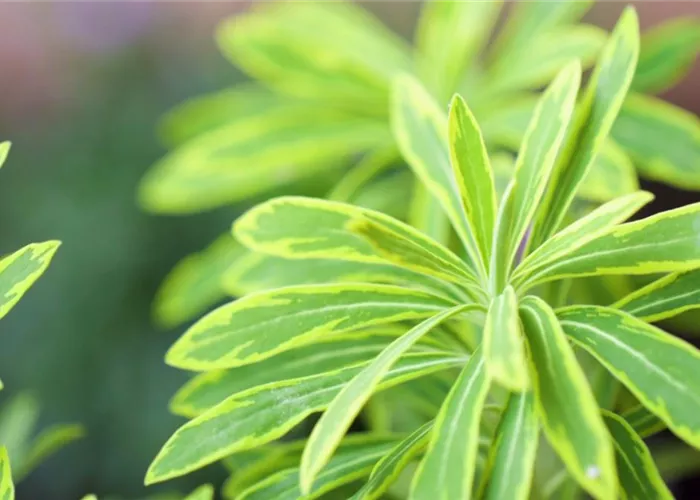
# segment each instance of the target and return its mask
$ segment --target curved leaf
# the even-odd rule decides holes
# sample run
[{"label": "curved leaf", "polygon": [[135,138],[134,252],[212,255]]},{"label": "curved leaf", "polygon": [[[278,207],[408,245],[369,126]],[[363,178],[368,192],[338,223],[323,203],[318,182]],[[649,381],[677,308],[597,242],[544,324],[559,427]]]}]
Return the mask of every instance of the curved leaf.
[{"label": "curved leaf", "polygon": [[557,313],[568,336],[595,357],[634,394],[637,399],[666,423],[671,431],[693,446],[700,447],[700,352],[689,344],[624,312],[609,308],[593,306],[572,306]]},{"label": "curved leaf", "polygon": [[406,224],[378,212],[340,203],[317,199],[297,197],[281,197],[256,206],[238,219],[234,226],[235,235],[244,244],[254,250],[281,257],[297,259],[318,258],[382,264],[390,263],[450,281],[475,281],[471,273],[462,260],[446,248]]},{"label": "curved leaf", "polygon": [[666,429],[666,424],[644,406],[642,405],[638,405],[635,407],[631,408],[623,413],[621,416],[627,421],[632,428],[642,439],[656,434]]},{"label": "curved leaf", "polygon": [[[324,374],[256,387],[230,397],[180,428],[169,439],[151,464],[146,475],[146,485],[186,474],[233,453],[257,447],[281,437],[310,415],[323,410],[352,378],[361,370],[362,366],[354,366]],[[380,390],[441,370],[461,365],[464,361],[463,357],[453,356],[447,357],[443,354],[416,353],[406,355],[395,365],[379,386]]]},{"label": "curved leaf", "polygon": [[0,259],[0,318],[4,317],[41,275],[46,269],[61,243],[57,241],[48,241],[41,243],[32,243],[13,253]]},{"label": "curved leaf", "polygon": [[200,486],[186,496],[183,500],[213,500],[214,496],[214,490],[213,486],[209,484],[205,484]]},{"label": "curved leaf", "polygon": [[171,348],[166,355],[166,363],[182,368],[201,371],[235,367],[262,360],[294,347],[308,343],[317,338],[370,326],[428,317],[454,305],[445,299],[411,289],[387,285],[353,284],[290,287],[253,294],[212,311],[189,329]]},{"label": "curved leaf", "polygon": [[493,380],[512,391],[522,391],[530,388],[530,381],[524,342],[519,319],[517,297],[512,287],[508,286],[503,293],[493,299],[489,308],[484,328],[483,341],[483,348],[487,371]]},{"label": "curved leaf", "polygon": [[628,7],[623,13],[606,45],[589,81],[581,102],[577,108],[574,120],[567,134],[566,145],[553,172],[544,201],[540,207],[533,235],[532,248],[536,248],[558,230],[580,184],[602,146],[617,116],[633,77],[639,50],[639,29],[637,16],[634,8]]},{"label": "curved leaf", "polygon": [[609,411],[603,411],[604,419],[615,445],[620,486],[625,498],[636,499],[658,499],[673,500],[673,496],[668,489],[657,469],[651,454],[642,440],[625,420],[619,416]]},{"label": "curved leaf", "polygon": [[653,27],[644,33],[641,40],[641,48],[639,62],[632,86],[635,90],[645,92],[656,93],[669,88],[679,82],[691,67],[700,49],[700,19],[684,17],[668,21]]},{"label": "curved leaf", "polygon": [[593,497],[601,499],[615,499],[617,488],[613,446],[599,412],[595,397],[554,313],[548,305],[540,299],[530,296],[521,301],[521,317],[530,348],[532,376],[536,403],[545,434],[551,446],[555,449],[570,473]]},{"label": "curved leaf", "polygon": [[477,349],[472,355],[451,389],[436,418],[428,450],[415,473],[411,487],[410,499],[436,498],[441,500],[446,499],[469,498],[476,467],[481,413],[489,388],[489,382],[481,352]]},{"label": "curved leaf", "polygon": [[489,478],[483,498],[487,500],[500,500],[506,498],[513,500],[527,500],[530,496],[530,489],[537,451],[539,427],[532,392],[511,395],[511,396],[498,428],[495,441],[491,448],[488,468],[489,472]]},{"label": "curved leaf", "polygon": [[700,270],[695,270],[670,274],[639,289],[621,299],[611,307],[625,311],[648,322],[655,322],[675,316],[689,310],[700,307]]},{"label": "curved leaf", "polygon": [[3,500],[14,500],[15,496],[14,484],[12,479],[12,475],[8,456],[6,448],[3,445],[0,449],[0,497]]},{"label": "curved leaf", "polygon": [[316,424],[310,435],[301,460],[300,473],[301,490],[306,494],[310,492],[316,477],[330,458],[352,423],[374,392],[377,386],[400,357],[421,338],[441,323],[453,316],[478,307],[473,305],[464,305],[451,308],[424,321],[392,342],[350,381],[334,399]]},{"label": "curved leaf", "polygon": [[612,136],[629,153],[641,175],[650,179],[667,183],[688,190],[700,190],[700,124],[700,120],[695,114],[649,96],[631,94],[627,98],[623,106],[612,130]]}]

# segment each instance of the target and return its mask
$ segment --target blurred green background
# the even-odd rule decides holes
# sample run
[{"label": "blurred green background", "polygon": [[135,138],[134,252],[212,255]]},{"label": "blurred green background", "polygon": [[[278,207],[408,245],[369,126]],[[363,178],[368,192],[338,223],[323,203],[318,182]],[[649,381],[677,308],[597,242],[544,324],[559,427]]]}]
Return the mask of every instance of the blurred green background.
[{"label": "blurred green background", "polygon": [[[243,2],[113,2],[0,3],[0,140],[12,140],[13,148],[6,165],[0,172],[0,255],[29,242],[57,238],[65,242],[51,268],[13,312],[0,323],[0,376],[7,387],[0,395],[0,405],[19,391],[31,391],[42,403],[41,425],[78,420],[86,426],[89,436],[51,458],[18,487],[19,499],[75,499],[88,492],[136,499],[157,491],[188,490],[203,481],[224,478],[217,465],[186,479],[146,490],[141,484],[147,464],[181,420],[168,414],[167,401],[187,375],[164,365],[162,356],[181,330],[162,332],[153,327],[150,315],[151,299],[164,276],[181,257],[202,247],[229,225],[235,209],[221,210],[192,217],[160,217],[143,213],[135,203],[135,189],[142,174],[164,151],[156,136],[158,117],[181,100],[230,85],[245,78],[218,54],[211,34],[218,21],[250,6]],[[370,2],[366,6],[397,31],[410,38],[419,4],[415,2]],[[674,16],[700,13],[700,2],[638,2],[641,24],[648,27]],[[700,109],[700,69],[697,64],[687,80],[664,97],[697,113]],[[610,27],[625,4],[608,2],[595,6],[588,20]],[[655,208],[675,206],[697,200],[696,196],[654,186],[650,189],[661,195]]]}]

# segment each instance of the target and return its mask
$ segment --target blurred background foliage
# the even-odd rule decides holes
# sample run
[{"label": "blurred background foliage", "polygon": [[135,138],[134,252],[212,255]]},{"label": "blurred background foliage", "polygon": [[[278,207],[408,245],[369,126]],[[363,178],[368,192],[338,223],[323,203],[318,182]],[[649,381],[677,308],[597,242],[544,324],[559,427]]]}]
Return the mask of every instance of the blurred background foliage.
[{"label": "blurred background foliage", "polygon": [[[217,50],[212,35],[215,26],[225,17],[249,7],[245,2],[110,2],[0,3],[0,139],[13,141],[13,151],[0,177],[0,255],[26,242],[57,238],[65,242],[50,270],[0,326],[0,376],[6,384],[0,398],[3,403],[24,391],[41,401],[39,428],[60,422],[82,422],[88,435],[36,469],[18,488],[18,498],[75,499],[88,492],[131,499],[176,488],[186,492],[205,480],[220,482],[225,474],[215,466],[199,474],[146,491],[141,482],[150,459],[182,420],[167,413],[167,401],[187,375],[163,365],[163,353],[183,329],[164,331],[154,328],[150,308],[159,283],[178,260],[214,239],[238,213],[235,207],[188,217],[151,216],[140,211],[135,200],[136,187],[145,170],[165,153],[156,136],[156,124],[163,113],[186,98],[229,86],[245,79]],[[365,6],[401,35],[410,38],[419,6],[417,2],[370,2]],[[679,15],[700,15],[700,2],[637,2],[643,29]],[[697,63],[685,81],[662,97],[697,114],[700,109],[700,68]],[[681,192],[662,185],[643,184],[658,195],[653,210],[669,208],[700,200],[697,193]],[[608,2],[596,5],[586,20],[610,28],[625,4]]]}]

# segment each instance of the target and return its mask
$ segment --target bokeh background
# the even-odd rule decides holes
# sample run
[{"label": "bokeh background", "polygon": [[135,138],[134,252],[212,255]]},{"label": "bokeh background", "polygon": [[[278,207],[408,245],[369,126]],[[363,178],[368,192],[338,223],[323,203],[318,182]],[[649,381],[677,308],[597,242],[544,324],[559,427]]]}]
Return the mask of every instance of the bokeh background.
[{"label": "bokeh background", "polygon": [[[167,401],[186,374],[165,366],[162,360],[167,348],[182,330],[162,331],[154,327],[151,317],[151,300],[164,275],[184,255],[201,248],[227,227],[235,214],[231,208],[189,217],[157,217],[141,211],[135,201],[136,186],[143,173],[164,151],[155,134],[159,117],[170,107],[188,97],[229,86],[246,78],[218,54],[211,32],[221,19],[249,8],[249,2],[34,2],[0,3],[0,139],[14,142],[8,162],[0,173],[0,255],[29,242],[57,238],[65,242],[49,271],[0,325],[0,376],[7,386],[0,395],[0,404],[21,391],[28,391],[42,401],[41,426],[59,422],[81,422],[88,429],[87,437],[56,455],[28,477],[18,488],[18,499],[76,499],[89,492],[129,499],[169,490],[187,491],[204,480],[223,480],[223,473],[216,465],[192,477],[147,489],[141,485],[146,467],[164,441],[181,422],[167,413]],[[365,6],[405,37],[411,38],[419,2],[368,2]],[[642,25],[648,27],[674,16],[700,13],[700,2],[637,2]],[[696,63],[688,79],[663,97],[694,112],[700,112],[700,66]],[[659,196],[652,209],[668,208],[699,200],[697,193],[683,193],[656,185],[645,184]],[[605,1],[590,11],[587,21],[611,27],[625,4]]]}]

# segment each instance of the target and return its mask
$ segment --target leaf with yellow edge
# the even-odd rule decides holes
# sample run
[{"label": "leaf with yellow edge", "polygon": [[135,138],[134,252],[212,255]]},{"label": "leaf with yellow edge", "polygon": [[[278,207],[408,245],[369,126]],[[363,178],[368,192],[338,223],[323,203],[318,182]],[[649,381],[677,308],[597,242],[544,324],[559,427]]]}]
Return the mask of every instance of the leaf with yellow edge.
[{"label": "leaf with yellow edge", "polygon": [[[149,468],[146,477],[146,485],[186,474],[233,453],[254,448],[280,438],[310,415],[323,410],[352,378],[361,371],[362,366],[353,366],[319,375],[259,386],[232,396],[184,425],[167,441]],[[418,352],[407,354],[399,360],[379,386],[378,390],[386,389],[400,383],[463,364],[466,358],[459,356]]]},{"label": "leaf with yellow edge", "polygon": [[655,26],[645,32],[642,37],[639,62],[632,86],[635,90],[650,93],[657,93],[667,89],[678,83],[692,66],[700,49],[700,22],[698,18],[683,17],[671,20]]},{"label": "leaf with yellow edge", "polygon": [[499,223],[493,243],[493,255],[490,267],[493,293],[499,293],[503,290],[517,250],[533,217],[544,192],[571,119],[581,78],[581,68],[579,62],[573,62],[565,67],[543,94],[537,105],[525,135],[516,162],[509,195],[504,197],[499,208]]},{"label": "leaf with yellow edge", "polygon": [[558,315],[567,335],[576,343],[595,357],[645,406],[667,424],[670,430],[683,440],[696,447],[700,447],[700,351],[686,342],[624,312],[615,309],[595,306],[572,306],[559,311]]},{"label": "leaf with yellow edge", "polygon": [[666,424],[644,406],[640,404],[625,411],[621,415],[629,424],[640,437],[645,438],[656,434],[666,429]]},{"label": "leaf with yellow edge", "polygon": [[534,274],[554,261],[564,258],[568,254],[574,252],[587,243],[613,230],[615,226],[629,218],[641,208],[653,199],[653,194],[641,191],[611,201],[597,208],[587,215],[571,224],[549,239],[521,262],[514,273],[512,279],[516,285],[527,279],[528,275]]},{"label": "leaf with yellow edge", "polygon": [[533,233],[531,247],[536,248],[558,230],[569,208],[579,186],[605,141],[621,107],[633,77],[639,50],[639,32],[638,19],[635,11],[631,6],[624,11],[604,49],[591,77],[568,132],[564,148],[551,177],[547,193],[540,207]]},{"label": "leaf with yellow edge", "polygon": [[9,460],[6,448],[3,445],[0,449],[0,498],[3,500],[14,500],[15,496],[15,492]]},{"label": "leaf with yellow edge", "polygon": [[436,418],[428,449],[412,480],[410,498],[415,500],[427,498],[442,500],[469,498],[476,469],[479,443],[479,426],[483,407],[488,393],[490,380],[486,372],[481,350],[477,349],[466,364],[451,389]]},{"label": "leaf with yellow edge", "polygon": [[611,412],[603,410],[603,415],[606,425],[612,437],[615,446],[620,486],[624,498],[635,499],[662,500],[673,500],[673,496],[664,482],[656,466],[649,450],[642,440],[634,431],[630,425],[621,417]]},{"label": "leaf with yellow edge", "polygon": [[477,122],[461,96],[457,95],[451,101],[448,124],[450,160],[464,209],[482,255],[487,262],[490,258],[497,207],[493,175],[484,141]]},{"label": "leaf with yellow edge", "polygon": [[240,261],[247,255],[248,251],[229,234],[223,234],[205,249],[200,252],[189,255],[178,262],[165,278],[156,294],[153,307],[154,316],[158,323],[166,328],[173,327],[196,317],[223,299],[226,295],[222,285],[222,276],[231,266]]},{"label": "leaf with yellow edge", "polygon": [[467,252],[470,267],[481,277],[485,277],[487,263],[479,251],[479,247],[465,209],[459,187],[451,164],[448,143],[447,116],[419,81],[405,74],[394,82],[392,99],[391,126],[395,139],[404,158],[425,187],[441,205]]},{"label": "leaf with yellow edge", "polygon": [[521,301],[520,312],[525,332],[530,346],[531,370],[536,404],[544,433],[550,444],[557,452],[569,472],[584,489],[594,497],[600,499],[615,499],[617,487],[613,445],[604,424],[594,395],[554,312],[546,303],[537,297],[529,296]]},{"label": "leaf with yellow edge", "polygon": [[446,280],[455,282],[474,281],[473,275],[463,261],[448,249],[408,225],[378,212],[340,203],[317,199],[298,197],[280,197],[256,206],[238,219],[234,225],[234,232],[238,240],[251,249],[268,254],[293,259],[321,258],[380,264],[389,263]]},{"label": "leaf with yellow edge", "polygon": [[319,420],[310,435],[303,453],[300,468],[300,478],[301,490],[305,493],[309,493],[317,476],[330,459],[333,453],[352,423],[374,392],[377,386],[400,357],[421,338],[441,323],[453,316],[480,307],[473,305],[463,305],[451,308],[424,321],[392,342],[380,353],[356,376],[343,389],[334,399]]},{"label": "leaf with yellow edge", "polygon": [[689,310],[700,307],[700,270],[694,270],[670,274],[635,291],[616,302],[612,307],[625,311],[648,322],[655,322],[675,316]]},{"label": "leaf with yellow edge", "polygon": [[489,308],[484,327],[483,342],[483,349],[486,368],[490,376],[499,384],[512,391],[524,391],[530,387],[530,381],[523,334],[521,328],[518,313],[518,304],[517,297],[512,287],[508,285],[503,293],[493,299]]},{"label": "leaf with yellow edge", "polygon": [[688,190],[700,190],[700,123],[700,119],[693,113],[674,106],[659,99],[639,94],[631,94],[627,98],[623,106],[612,130],[612,136],[630,155],[642,176]]},{"label": "leaf with yellow edge", "polygon": [[700,202],[672,210],[660,213],[644,219],[620,225],[567,254],[561,254],[529,276],[523,288],[527,288],[542,282],[570,277],[623,274],[636,275],[692,270],[700,266],[700,246],[698,242],[698,231],[700,227]]},{"label": "leaf with yellow edge", "polygon": [[0,318],[4,317],[39,277],[43,274],[60,245],[60,241],[48,241],[41,243],[32,243],[13,253],[0,259]]}]

